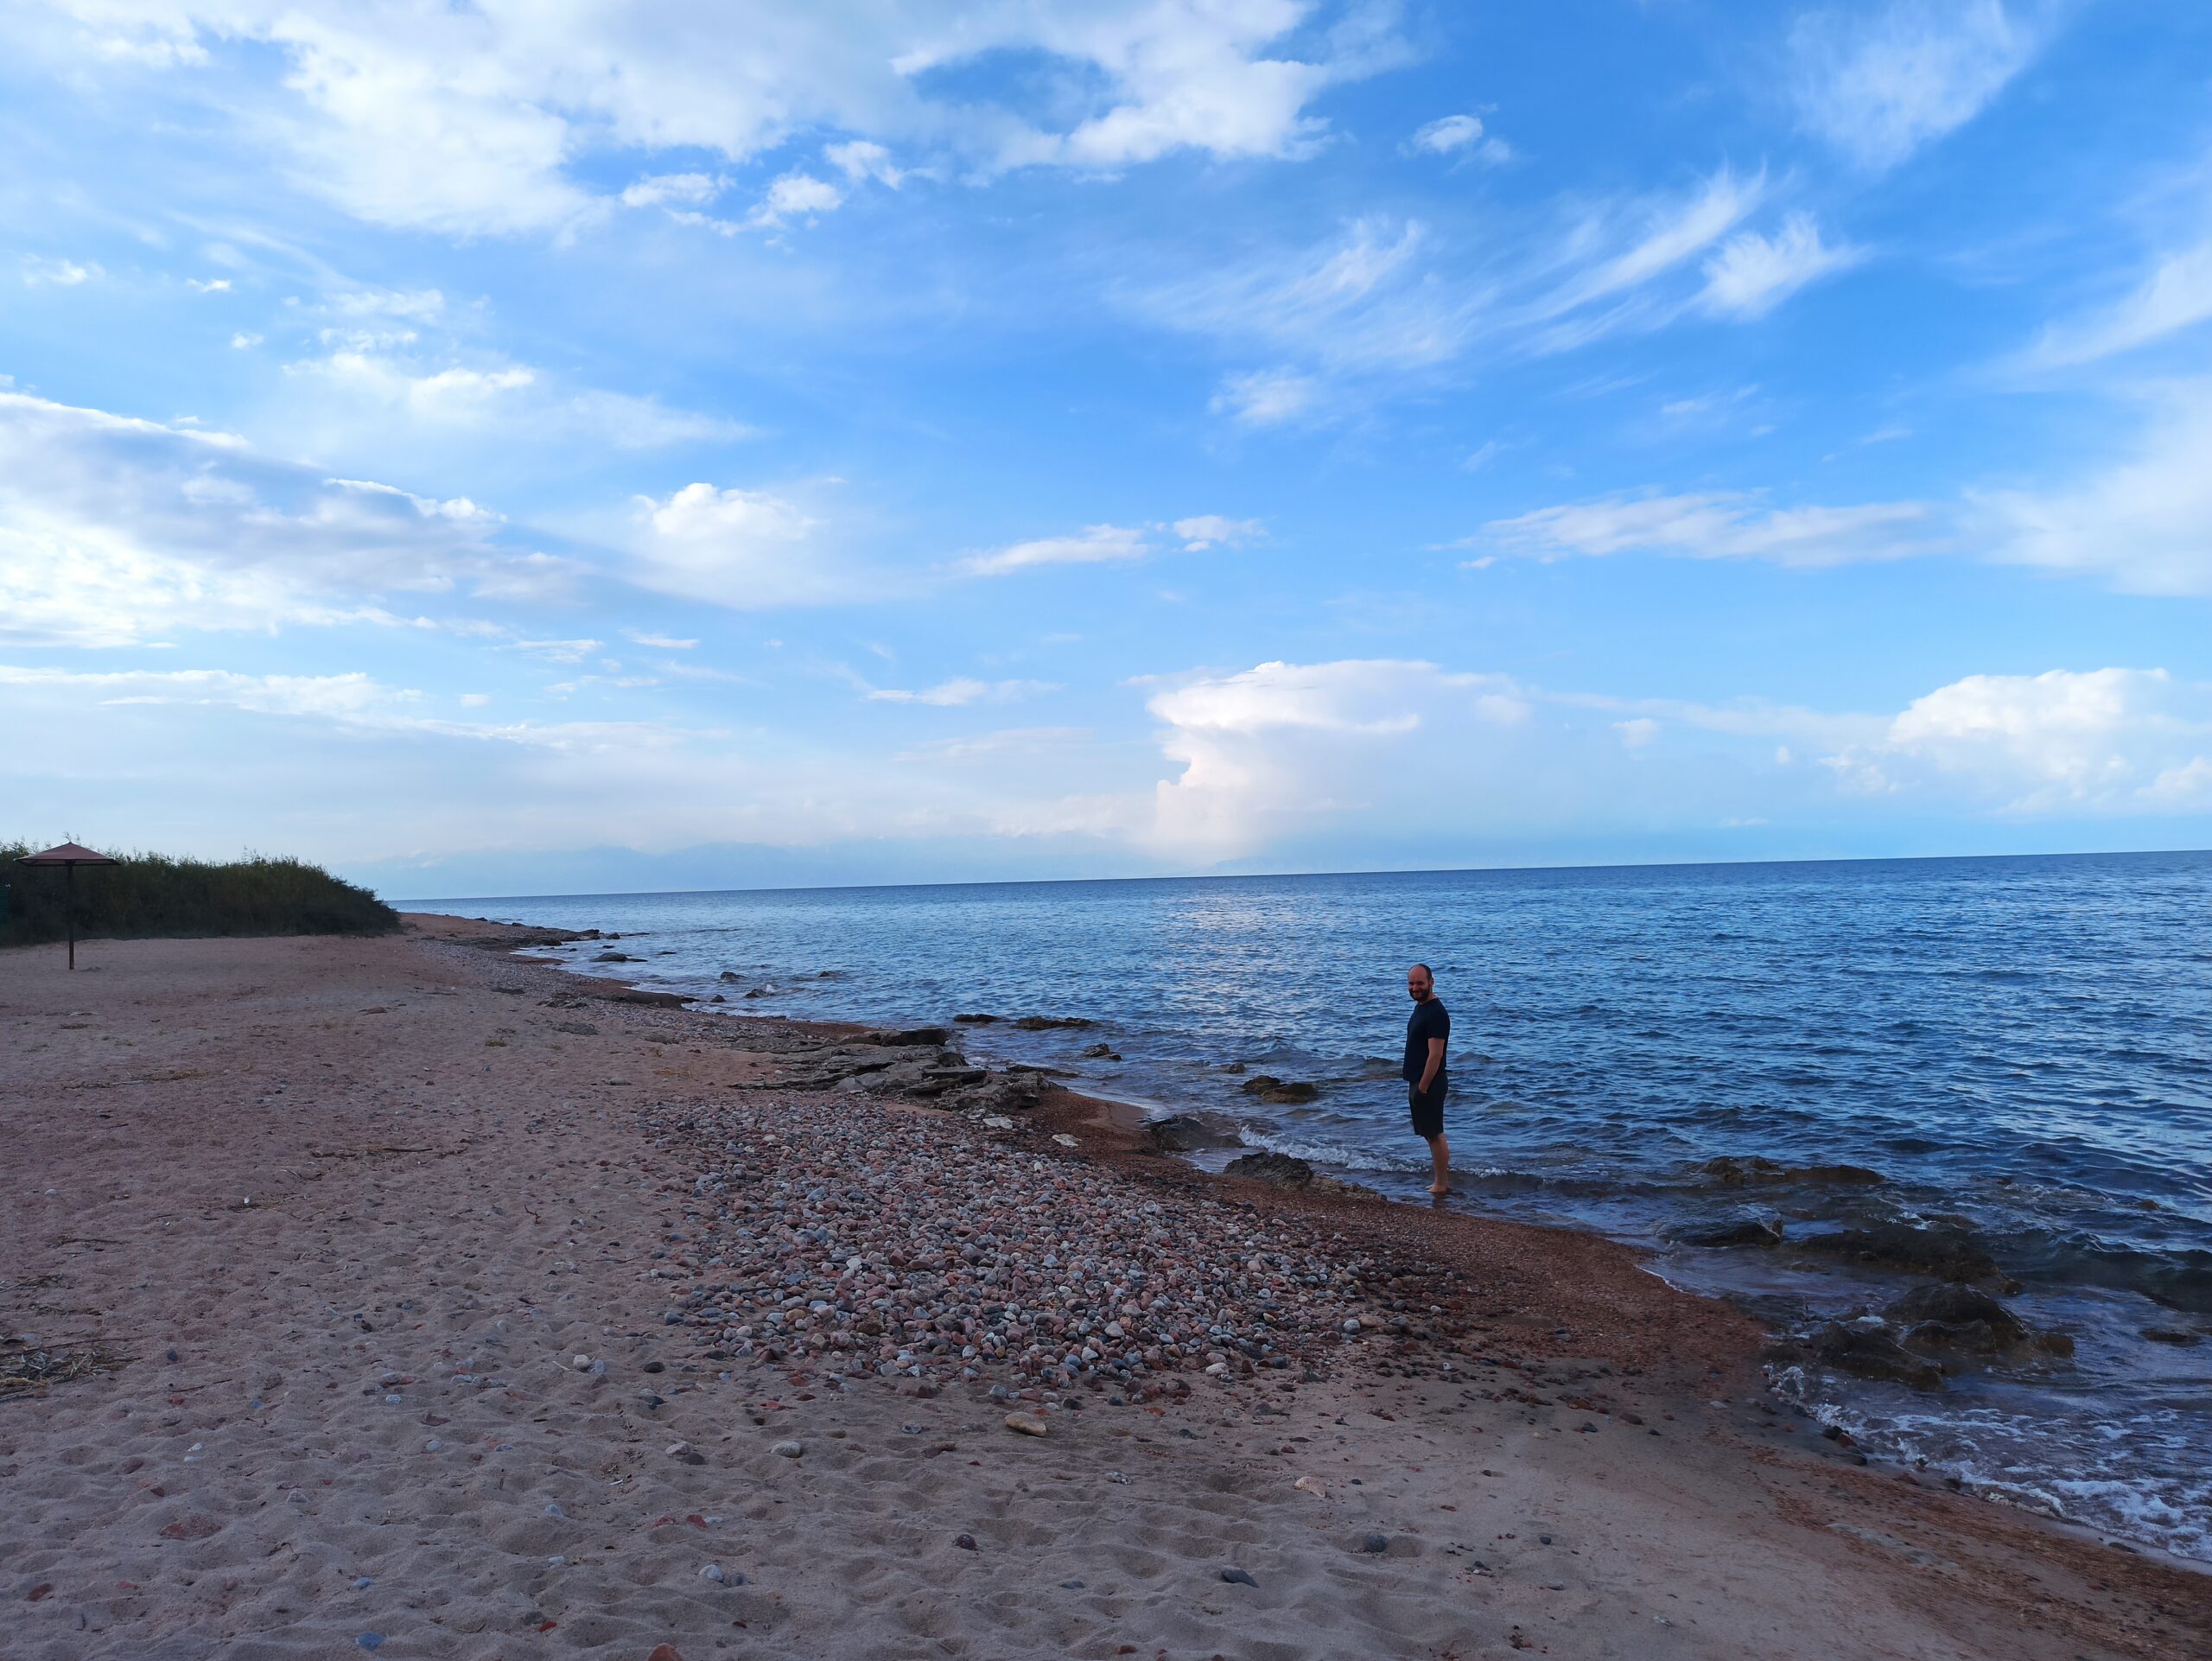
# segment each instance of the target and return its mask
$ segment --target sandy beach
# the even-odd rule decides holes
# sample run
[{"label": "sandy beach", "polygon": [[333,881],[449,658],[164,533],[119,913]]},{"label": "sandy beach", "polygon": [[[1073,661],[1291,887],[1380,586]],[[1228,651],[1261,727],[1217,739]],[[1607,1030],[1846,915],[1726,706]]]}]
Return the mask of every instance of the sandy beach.
[{"label": "sandy beach", "polygon": [[20,1658],[536,1657],[1146,1657],[2005,1658],[2212,1657],[2212,1577],[1873,1464],[1764,1396],[1756,1327],[1726,1307],[1672,1291],[1616,1246],[1580,1234],[1218,1180],[1158,1154],[1102,1105],[1057,1092],[1001,1125],[808,1082],[849,1031],[675,1008],[507,954],[528,932],[420,916],[395,939],[95,942],[67,976],[59,946],[0,952],[0,1100],[9,1194],[0,1232],[0,1653]]}]

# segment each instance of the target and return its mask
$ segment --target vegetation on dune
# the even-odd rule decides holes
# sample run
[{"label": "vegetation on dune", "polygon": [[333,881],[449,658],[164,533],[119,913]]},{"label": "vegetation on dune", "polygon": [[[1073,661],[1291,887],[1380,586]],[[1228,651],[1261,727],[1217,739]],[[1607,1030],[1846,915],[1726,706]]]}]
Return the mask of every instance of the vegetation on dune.
[{"label": "vegetation on dune", "polygon": [[[135,853],[118,856],[117,865],[79,869],[74,875],[75,929],[79,939],[105,938],[384,933],[400,927],[399,914],[369,891],[297,859],[251,856],[224,863]],[[9,890],[0,928],[0,946],[61,940],[66,933],[65,902],[70,895],[69,874],[60,868],[18,866],[16,862],[41,848],[22,842],[0,843],[0,883]]]}]

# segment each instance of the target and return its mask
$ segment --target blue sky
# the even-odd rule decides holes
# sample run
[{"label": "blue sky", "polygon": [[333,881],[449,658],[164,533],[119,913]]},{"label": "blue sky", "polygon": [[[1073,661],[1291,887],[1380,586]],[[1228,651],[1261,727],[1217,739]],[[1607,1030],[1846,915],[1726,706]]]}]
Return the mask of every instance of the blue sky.
[{"label": "blue sky", "polygon": [[1948,0],[1808,8],[1658,0],[1503,6],[1184,0],[741,6],[33,0],[0,21],[0,722],[11,833],[198,852],[296,851],[407,893],[2207,845],[2212,817],[2212,10],[2140,0]]}]

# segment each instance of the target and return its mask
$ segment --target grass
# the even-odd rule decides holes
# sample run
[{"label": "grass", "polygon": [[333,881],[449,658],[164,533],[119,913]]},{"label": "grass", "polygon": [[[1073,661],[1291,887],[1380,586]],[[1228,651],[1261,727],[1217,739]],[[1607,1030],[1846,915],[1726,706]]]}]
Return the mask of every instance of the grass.
[{"label": "grass", "polygon": [[[74,875],[76,930],[79,939],[386,933],[400,928],[399,914],[369,891],[297,859],[251,856],[224,863],[132,853],[113,866],[79,869]],[[0,945],[28,945],[64,939],[69,874],[59,868],[17,867],[16,861],[39,850],[23,842],[0,843],[0,883],[9,890],[4,916],[0,916]]]}]

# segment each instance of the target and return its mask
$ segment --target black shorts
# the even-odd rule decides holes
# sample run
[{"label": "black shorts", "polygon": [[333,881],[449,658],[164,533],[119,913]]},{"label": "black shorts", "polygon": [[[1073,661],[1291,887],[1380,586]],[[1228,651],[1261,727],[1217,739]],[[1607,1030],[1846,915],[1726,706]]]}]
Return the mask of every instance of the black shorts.
[{"label": "black shorts", "polygon": [[1443,1110],[1449,1085],[1440,1078],[1427,1093],[1421,1092],[1417,1081],[1408,1081],[1408,1103],[1411,1122],[1415,1133],[1425,1139],[1433,1139],[1443,1135]]}]

